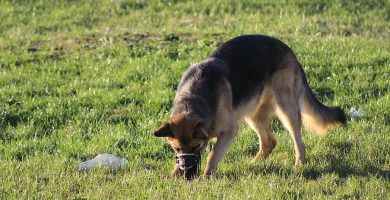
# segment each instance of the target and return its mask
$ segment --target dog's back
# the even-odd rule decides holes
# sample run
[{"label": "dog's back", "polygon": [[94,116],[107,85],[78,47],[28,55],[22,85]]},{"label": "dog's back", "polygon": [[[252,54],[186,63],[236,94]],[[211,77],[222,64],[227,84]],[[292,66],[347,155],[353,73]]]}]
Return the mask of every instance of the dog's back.
[{"label": "dog's back", "polygon": [[251,98],[251,96],[261,93],[264,86],[265,81],[269,80],[272,73],[281,67],[281,65],[287,54],[292,53],[289,47],[277,39],[271,37],[259,35],[244,35],[232,39],[224,43],[209,56],[223,60],[228,64],[229,72],[228,79],[231,85],[233,96],[233,102],[234,106],[237,106],[244,101]]}]

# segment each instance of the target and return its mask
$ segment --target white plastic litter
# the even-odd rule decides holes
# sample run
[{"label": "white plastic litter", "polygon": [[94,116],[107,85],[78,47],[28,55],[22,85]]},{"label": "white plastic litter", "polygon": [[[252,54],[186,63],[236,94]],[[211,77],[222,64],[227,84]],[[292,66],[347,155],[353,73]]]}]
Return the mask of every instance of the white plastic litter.
[{"label": "white plastic litter", "polygon": [[349,110],[349,114],[351,118],[360,118],[364,116],[364,113],[361,109],[357,108],[357,109],[353,107]]},{"label": "white plastic litter", "polygon": [[105,167],[109,168],[113,170],[117,170],[124,165],[128,164],[128,160],[123,158],[118,157],[111,154],[105,153],[104,154],[100,154],[94,158],[81,163],[79,166],[78,170],[81,171],[87,170],[88,169],[92,169],[96,168]]}]

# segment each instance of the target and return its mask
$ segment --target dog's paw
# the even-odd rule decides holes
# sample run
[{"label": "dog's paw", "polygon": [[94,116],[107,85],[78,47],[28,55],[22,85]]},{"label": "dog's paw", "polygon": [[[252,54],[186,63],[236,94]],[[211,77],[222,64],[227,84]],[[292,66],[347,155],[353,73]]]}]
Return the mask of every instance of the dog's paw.
[{"label": "dog's paw", "polygon": [[173,177],[177,177],[181,176],[180,170],[179,169],[175,169],[171,171],[170,176]]},{"label": "dog's paw", "polygon": [[212,174],[204,174],[200,177],[203,179],[208,179],[208,180],[213,178]]},{"label": "dog's paw", "polygon": [[256,156],[254,157],[250,160],[251,165],[252,164],[255,164],[265,160],[265,158]]},{"label": "dog's paw", "polygon": [[301,166],[305,164],[306,164],[306,159],[297,159],[295,162],[295,166],[298,166],[296,167]]},{"label": "dog's paw", "polygon": [[254,163],[258,161],[264,160],[270,155],[271,151],[261,151],[261,149],[251,161],[253,163]]}]

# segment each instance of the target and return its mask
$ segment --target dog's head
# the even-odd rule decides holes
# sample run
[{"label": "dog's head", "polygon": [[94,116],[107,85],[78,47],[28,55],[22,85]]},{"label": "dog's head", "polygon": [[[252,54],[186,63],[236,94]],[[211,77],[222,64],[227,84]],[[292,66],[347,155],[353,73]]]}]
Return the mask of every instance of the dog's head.
[{"label": "dog's head", "polygon": [[184,116],[174,116],[169,119],[161,124],[161,126],[153,133],[157,137],[166,137],[171,146],[175,152],[177,156],[184,154],[193,154],[199,152],[204,149],[207,145],[211,132],[211,131],[207,124],[198,118],[194,117]]}]

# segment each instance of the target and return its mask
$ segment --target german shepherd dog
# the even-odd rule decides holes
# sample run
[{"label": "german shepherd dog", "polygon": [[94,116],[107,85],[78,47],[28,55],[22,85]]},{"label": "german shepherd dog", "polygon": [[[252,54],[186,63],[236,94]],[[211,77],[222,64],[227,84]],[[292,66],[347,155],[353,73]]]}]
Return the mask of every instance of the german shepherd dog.
[{"label": "german shepherd dog", "polygon": [[[227,41],[218,47],[205,61],[192,65],[184,74],[178,86],[170,118],[165,121],[153,134],[158,137],[166,137],[177,156],[199,152],[206,147],[210,139],[216,138],[216,143],[208,155],[204,176],[210,176],[216,170],[218,162],[221,161],[235,137],[239,128],[245,120],[258,135],[260,148],[254,160],[265,159],[276,146],[276,141],[272,133],[271,124],[272,119],[275,114],[290,133],[294,143],[295,157],[295,165],[300,165],[306,163],[305,152],[305,146],[302,140],[300,131],[302,124],[308,129],[319,134],[324,134],[330,129],[346,122],[345,113],[338,107],[328,107],[322,104],[315,96],[309,87],[305,74],[293,51],[282,42],[272,37],[259,35],[242,35]],[[176,163],[172,173],[176,175],[179,174],[179,167]]]}]

